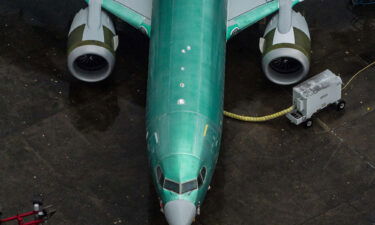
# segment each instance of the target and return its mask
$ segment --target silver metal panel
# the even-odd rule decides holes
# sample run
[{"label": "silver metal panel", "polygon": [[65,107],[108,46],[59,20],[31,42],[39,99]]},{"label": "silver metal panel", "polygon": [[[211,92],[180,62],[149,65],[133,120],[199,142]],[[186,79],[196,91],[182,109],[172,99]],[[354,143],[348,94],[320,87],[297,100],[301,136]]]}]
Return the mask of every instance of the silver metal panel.
[{"label": "silver metal panel", "polygon": [[150,20],[151,20],[152,12],[152,6],[153,0],[112,0],[119,3],[131,9],[139,14],[140,14]]},{"label": "silver metal panel", "polygon": [[258,7],[259,6],[269,2],[271,2],[274,0],[228,0],[228,21],[229,21],[242,14],[252,10]]},{"label": "silver metal panel", "polygon": [[338,102],[341,98],[341,92],[342,82],[341,78],[333,73],[329,70],[325,70],[325,71],[319,74],[300,84],[293,88],[293,100],[296,110],[308,119],[315,113],[331,104]]},{"label": "silver metal panel", "polygon": [[279,5],[280,9],[279,12],[278,31],[282,34],[286,34],[291,30],[292,24],[292,19],[294,11],[292,9],[292,2],[289,0],[279,0]]}]

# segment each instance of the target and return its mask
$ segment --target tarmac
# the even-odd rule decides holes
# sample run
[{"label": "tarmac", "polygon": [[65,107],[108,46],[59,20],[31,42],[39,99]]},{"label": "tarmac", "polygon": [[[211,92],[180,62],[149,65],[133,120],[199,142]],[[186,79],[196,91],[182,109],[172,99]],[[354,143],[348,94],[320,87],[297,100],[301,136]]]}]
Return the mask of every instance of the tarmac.
[{"label": "tarmac", "polygon": [[[58,211],[48,223],[55,225],[106,225],[110,224],[143,225],[166,225],[149,173],[145,139],[145,111],[149,38],[115,18],[120,37],[120,45],[117,56],[117,65],[113,74],[108,80],[97,84],[86,84],[72,78],[66,68],[66,45],[69,22],[84,3],[78,1],[18,0],[1,0],[0,6],[0,203],[5,217],[32,209],[31,200],[34,194],[42,193],[46,204],[54,204]],[[375,223],[375,67],[362,73],[343,94],[348,106],[343,113],[330,108],[316,115],[313,128],[308,129],[290,124],[285,117],[266,123],[245,123],[225,118],[221,152],[212,185],[194,225],[370,225]],[[306,15],[312,36],[312,61],[310,77],[329,68],[346,82],[359,70],[375,60],[375,6],[351,7],[347,1],[309,0],[296,7]],[[227,54],[225,109],[236,113],[262,116],[291,106],[291,87],[280,87],[269,82],[261,71],[258,39],[263,33],[265,25],[262,21],[228,41]]]}]

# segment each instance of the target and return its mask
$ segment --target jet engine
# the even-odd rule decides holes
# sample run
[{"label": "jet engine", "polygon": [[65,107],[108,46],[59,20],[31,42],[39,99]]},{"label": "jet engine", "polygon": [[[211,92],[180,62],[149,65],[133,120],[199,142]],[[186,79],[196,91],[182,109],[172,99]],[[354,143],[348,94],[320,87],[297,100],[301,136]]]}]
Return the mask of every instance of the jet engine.
[{"label": "jet engine", "polygon": [[289,6],[280,7],[279,14],[275,15],[266,28],[265,34],[260,43],[260,49],[263,55],[262,62],[262,67],[264,72],[269,80],[277,84],[284,85],[290,85],[301,81],[308,73],[310,68],[311,48],[311,40],[308,26],[306,20],[301,14],[296,12]]},{"label": "jet engine", "polygon": [[118,44],[118,36],[116,36],[114,25],[110,18],[101,8],[101,1],[96,1],[92,0],[87,8],[83,9],[77,13],[72,23],[69,34],[68,43],[68,67],[73,76],[80,80],[88,82],[97,82],[106,79],[111,73],[115,64],[115,54]]}]

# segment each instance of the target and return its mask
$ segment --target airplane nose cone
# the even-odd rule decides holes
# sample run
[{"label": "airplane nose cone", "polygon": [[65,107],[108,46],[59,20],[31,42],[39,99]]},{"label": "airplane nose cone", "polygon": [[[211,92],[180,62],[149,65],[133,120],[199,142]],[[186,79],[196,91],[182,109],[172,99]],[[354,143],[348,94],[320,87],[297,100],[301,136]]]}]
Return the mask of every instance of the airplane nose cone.
[{"label": "airplane nose cone", "polygon": [[195,217],[196,213],[196,208],[194,204],[189,201],[185,200],[173,200],[175,201],[168,202],[165,206],[164,210],[166,218],[169,224],[170,225],[191,225]]}]

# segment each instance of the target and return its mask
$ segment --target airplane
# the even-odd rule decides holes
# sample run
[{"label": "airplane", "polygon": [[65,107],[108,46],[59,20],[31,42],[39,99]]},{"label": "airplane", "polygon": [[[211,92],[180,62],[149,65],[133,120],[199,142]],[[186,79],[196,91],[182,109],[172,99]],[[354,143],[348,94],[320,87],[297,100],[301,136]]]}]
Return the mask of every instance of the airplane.
[{"label": "airplane", "polygon": [[160,206],[169,225],[190,225],[200,213],[203,202],[213,176],[219,154],[223,120],[224,82],[226,42],[241,31],[270,15],[275,14],[267,25],[264,36],[260,38],[260,49],[262,53],[262,68],[267,78],[278,85],[290,85],[300,81],[309,73],[311,53],[311,39],[306,19],[299,13],[293,10],[294,6],[304,0],[126,0],[86,0],[89,6],[77,13],[70,28],[68,40],[68,67],[72,75],[78,79],[87,82],[97,82],[106,79],[111,73],[115,65],[115,53],[119,43],[119,39],[115,31],[115,27],[107,12],[111,13],[147,35],[150,39],[146,116],[146,137],[149,162],[152,177],[160,202]]}]

